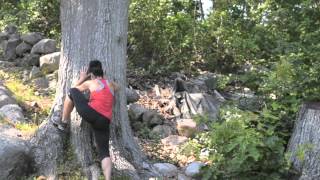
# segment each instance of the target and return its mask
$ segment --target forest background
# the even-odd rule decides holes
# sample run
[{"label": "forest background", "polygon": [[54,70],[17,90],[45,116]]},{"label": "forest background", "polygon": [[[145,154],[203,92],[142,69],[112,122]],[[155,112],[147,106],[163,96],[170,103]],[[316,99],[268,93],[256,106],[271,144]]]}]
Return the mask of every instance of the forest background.
[{"label": "forest background", "polygon": [[[216,88],[223,93],[229,86],[246,87],[263,99],[263,108],[256,111],[242,110],[226,104],[220,113],[218,121],[213,121],[210,125],[211,131],[198,134],[188,145],[185,152],[200,155],[200,150],[204,148],[216,150],[210,154],[209,159],[215,163],[205,169],[205,177],[212,178],[229,178],[272,177],[276,179],[286,177],[291,173],[287,158],[291,155],[286,153],[286,149],[300,105],[305,102],[319,101],[320,77],[320,2],[313,0],[236,0],[212,0],[213,5],[205,14],[201,0],[132,0],[130,4],[129,17],[128,46],[128,70],[136,71],[145,75],[167,75],[171,72],[179,71],[191,76],[207,71],[219,74],[219,82]],[[59,0],[1,0],[0,13],[0,32],[8,24],[16,24],[21,32],[42,32],[46,36],[60,41]],[[200,117],[198,121],[209,121],[204,117]]]}]

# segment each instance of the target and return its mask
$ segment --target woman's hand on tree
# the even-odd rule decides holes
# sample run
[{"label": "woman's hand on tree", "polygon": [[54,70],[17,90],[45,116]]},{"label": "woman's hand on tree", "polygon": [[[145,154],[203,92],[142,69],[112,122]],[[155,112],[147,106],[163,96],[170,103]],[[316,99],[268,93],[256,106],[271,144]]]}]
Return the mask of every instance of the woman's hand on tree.
[{"label": "woman's hand on tree", "polygon": [[82,67],[80,71],[80,76],[79,74],[80,78],[78,79],[84,80],[88,78],[89,77],[88,72],[87,74],[88,68],[86,67]]}]

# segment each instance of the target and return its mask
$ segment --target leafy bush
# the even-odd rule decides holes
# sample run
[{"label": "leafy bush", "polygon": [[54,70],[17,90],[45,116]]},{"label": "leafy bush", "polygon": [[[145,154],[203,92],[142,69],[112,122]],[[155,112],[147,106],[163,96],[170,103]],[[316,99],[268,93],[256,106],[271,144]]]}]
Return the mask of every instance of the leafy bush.
[{"label": "leafy bush", "polygon": [[[202,170],[204,170],[203,179],[280,179],[283,174],[287,171],[287,166],[284,154],[284,141],[276,135],[275,130],[264,125],[263,116],[233,108],[225,108],[221,113],[218,122],[211,122],[210,127],[210,131],[198,134],[196,138],[189,141],[187,145],[184,146],[183,153],[196,155],[201,161],[206,161],[210,164]],[[203,154],[204,150],[208,153],[204,156]]]}]

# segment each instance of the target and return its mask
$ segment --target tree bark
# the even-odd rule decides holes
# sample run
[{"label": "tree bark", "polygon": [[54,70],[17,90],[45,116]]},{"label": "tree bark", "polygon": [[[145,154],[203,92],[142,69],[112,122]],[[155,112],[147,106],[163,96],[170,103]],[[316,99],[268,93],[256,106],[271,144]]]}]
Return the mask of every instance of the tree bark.
[{"label": "tree bark", "polygon": [[[48,119],[55,118],[61,118],[61,113],[63,101],[66,94],[72,85],[78,78],[81,67],[88,66],[89,61],[96,59],[102,62],[106,74],[108,78],[117,82],[121,86],[120,91],[116,93],[115,98],[116,102],[114,108],[113,118],[110,132],[111,136],[110,151],[114,166],[122,174],[127,174],[133,179],[140,179],[139,174],[145,158],[133,137],[131,129],[129,125],[126,103],[125,86],[126,88],[126,52],[127,36],[128,4],[128,0],[61,0],[61,8],[62,42],[58,84],[55,101]],[[33,152],[38,173],[46,176],[50,179],[57,179],[60,160],[63,153],[64,143],[63,139],[66,135],[57,131],[49,121],[41,126],[35,136],[31,141],[33,144]],[[71,128],[70,139],[76,155],[85,175],[90,179],[97,179],[100,174],[99,166],[95,163],[93,144],[90,125],[81,119],[74,110],[71,117]]]},{"label": "tree bark", "polygon": [[299,179],[302,180],[316,180],[320,179],[320,125],[319,127],[320,121],[320,103],[305,103],[301,108],[297,119],[295,125],[293,133],[289,142],[288,151],[291,155],[290,160],[292,163],[294,169],[301,175]]}]

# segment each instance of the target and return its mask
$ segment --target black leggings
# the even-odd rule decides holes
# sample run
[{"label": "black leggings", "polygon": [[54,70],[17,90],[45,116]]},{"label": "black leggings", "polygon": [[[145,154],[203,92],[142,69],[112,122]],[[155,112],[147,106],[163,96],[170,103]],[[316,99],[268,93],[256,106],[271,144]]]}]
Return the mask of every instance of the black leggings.
[{"label": "black leggings", "polygon": [[101,160],[107,157],[110,157],[109,152],[109,126],[110,126],[109,122],[110,122],[108,118],[102,115],[96,111],[91,107],[88,105],[88,101],[82,93],[76,88],[71,88],[68,94],[69,98],[73,101],[75,107],[80,116],[86,121],[92,125],[96,143],[98,147],[99,157],[100,161]]}]

